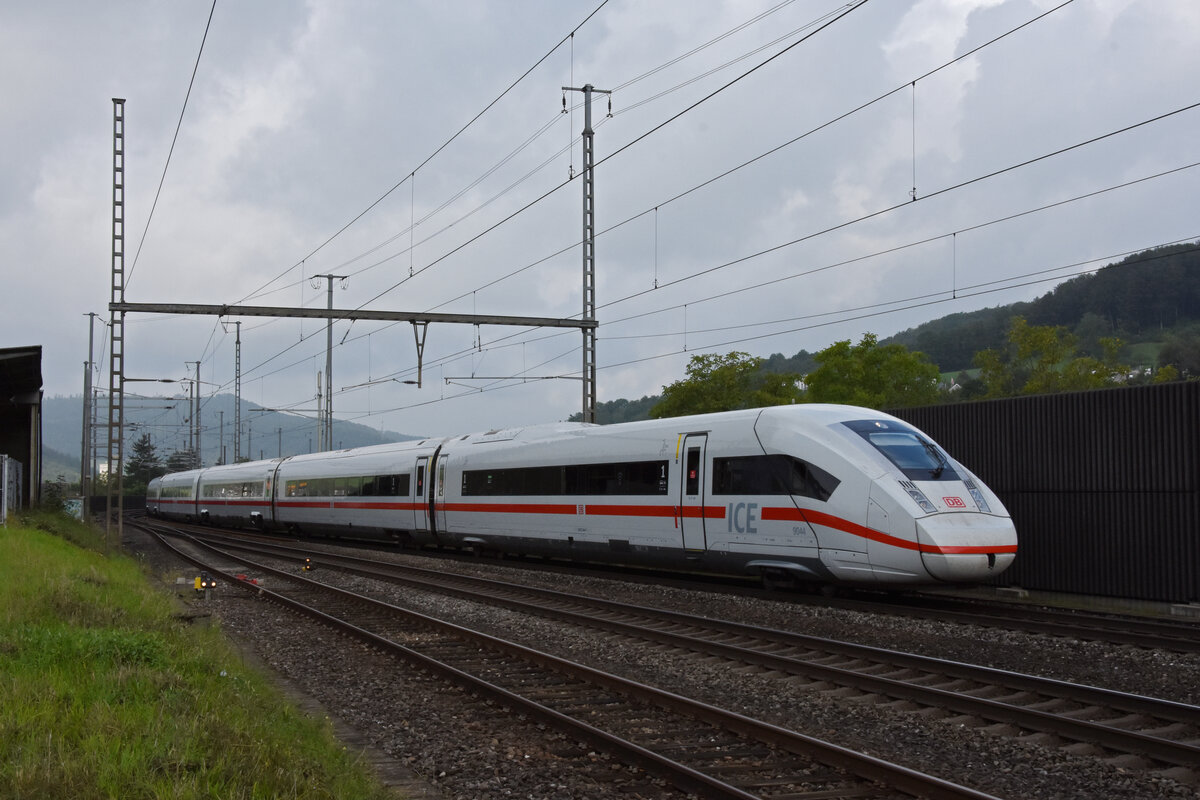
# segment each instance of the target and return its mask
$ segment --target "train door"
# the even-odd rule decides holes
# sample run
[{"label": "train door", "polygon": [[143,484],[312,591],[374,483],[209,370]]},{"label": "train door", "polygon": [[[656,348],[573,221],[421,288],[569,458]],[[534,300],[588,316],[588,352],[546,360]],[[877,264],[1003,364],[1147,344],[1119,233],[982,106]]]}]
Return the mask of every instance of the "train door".
[{"label": "train door", "polygon": [[416,531],[425,532],[429,530],[429,497],[426,493],[426,483],[429,461],[428,455],[417,458],[415,473],[415,487],[414,491],[415,507],[415,517],[414,526]]},{"label": "train door", "polygon": [[439,459],[436,464],[436,484],[435,488],[436,494],[435,506],[438,511],[434,524],[438,530],[443,532],[447,531],[446,514],[446,463],[445,459]]},{"label": "train door", "polygon": [[705,454],[707,434],[690,434],[685,436],[682,443],[683,463],[683,472],[680,484],[680,509],[679,520],[684,550],[702,551],[706,549],[705,516]]}]

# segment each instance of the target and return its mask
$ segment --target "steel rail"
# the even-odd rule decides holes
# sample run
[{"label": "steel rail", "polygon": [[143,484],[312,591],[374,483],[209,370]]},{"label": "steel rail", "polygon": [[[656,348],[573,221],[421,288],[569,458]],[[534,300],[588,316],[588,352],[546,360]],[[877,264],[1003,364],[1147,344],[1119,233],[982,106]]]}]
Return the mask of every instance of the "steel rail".
[{"label": "steel rail", "polygon": [[[558,672],[580,676],[592,683],[676,713],[680,713],[792,753],[912,795],[937,800],[997,800],[993,796],[809,736],[573,662],[486,634],[230,555],[208,544],[195,543],[212,551],[250,566],[256,570],[418,621],[423,625],[473,640],[483,646],[507,652]],[[468,688],[509,704],[566,732],[603,747],[616,749],[623,757],[686,790],[708,797],[752,798],[756,797],[724,782],[523,697],[363,629],[357,627],[263,587],[253,587],[261,595],[345,632],[356,638],[404,658]],[[244,582],[173,547],[180,556],[228,582],[245,586]]]},{"label": "steel rail", "polygon": [[[597,607],[618,614],[759,639],[767,644],[810,648],[983,683],[992,683],[1049,698],[1058,698],[1200,727],[1200,707],[1029,675],[894,651],[657,609],[648,609],[617,601],[566,594],[558,591],[469,576],[453,575],[403,565],[383,564],[352,556],[323,554],[322,565],[346,570],[365,577],[401,582],[412,587],[478,600],[481,590],[448,588],[447,582],[480,587],[489,599],[524,613],[535,613],[577,625],[592,627],[805,677],[977,716],[986,720],[1054,734],[1124,752],[1137,753],[1161,762],[1190,767],[1200,766],[1200,747],[1109,725],[957,692],[795,658],[673,631],[666,631],[620,620],[599,618],[593,612]],[[276,544],[252,545],[233,539],[224,545],[257,553],[266,548],[280,557],[301,560],[296,549]],[[522,594],[585,610],[579,612],[533,604],[514,596]],[[429,578],[399,576],[397,570]]]}]

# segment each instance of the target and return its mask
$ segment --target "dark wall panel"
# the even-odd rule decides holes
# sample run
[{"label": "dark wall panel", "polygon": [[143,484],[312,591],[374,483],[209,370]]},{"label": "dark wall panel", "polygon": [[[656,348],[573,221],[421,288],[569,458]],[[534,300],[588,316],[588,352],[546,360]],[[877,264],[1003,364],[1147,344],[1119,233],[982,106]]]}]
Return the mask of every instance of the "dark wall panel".
[{"label": "dark wall panel", "polygon": [[1035,589],[1175,602],[1200,600],[1200,383],[1192,382],[898,410],[891,412],[924,430],[998,493],[1013,516],[1020,542],[1018,557],[999,582]]}]

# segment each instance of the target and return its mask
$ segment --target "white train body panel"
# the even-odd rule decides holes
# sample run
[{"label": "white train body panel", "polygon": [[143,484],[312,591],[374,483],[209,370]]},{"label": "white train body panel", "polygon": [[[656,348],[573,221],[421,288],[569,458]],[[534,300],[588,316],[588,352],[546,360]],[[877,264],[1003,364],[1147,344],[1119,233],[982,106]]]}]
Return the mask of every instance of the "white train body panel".
[{"label": "white train body panel", "polygon": [[1015,558],[1017,533],[996,495],[921,433],[897,419],[875,411],[847,406],[795,405],[608,426],[562,423],[302,456],[165,476],[161,485],[178,494],[188,485],[228,487],[266,475],[267,496],[225,506],[262,514],[265,524],[298,532],[388,537],[412,542],[623,563],[787,577],[797,581],[895,585],[984,580],[1000,573]]},{"label": "white train body panel", "polygon": [[405,442],[288,458],[278,467],[275,503],[275,525],[300,532],[336,533],[345,531],[367,536],[386,536],[401,532],[411,533],[427,531],[427,501],[423,498],[428,462],[439,440]]},{"label": "white train body panel", "polygon": [[195,504],[197,493],[197,484],[203,470],[195,469],[183,472],[169,474],[154,479],[148,484],[147,509],[151,515],[179,519],[191,520],[196,518]]},{"label": "white train body panel", "polygon": [[271,518],[273,483],[276,469],[281,459],[267,461],[250,462],[203,470],[198,481],[196,511],[199,520],[219,525],[229,525],[239,527],[246,524],[262,526]]}]

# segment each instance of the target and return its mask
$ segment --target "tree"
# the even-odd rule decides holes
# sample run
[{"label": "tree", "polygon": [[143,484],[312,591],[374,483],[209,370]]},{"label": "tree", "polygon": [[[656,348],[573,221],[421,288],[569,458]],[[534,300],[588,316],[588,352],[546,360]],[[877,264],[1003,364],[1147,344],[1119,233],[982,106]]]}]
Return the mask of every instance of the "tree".
[{"label": "tree", "polygon": [[190,450],[181,450],[173,452],[167,459],[166,466],[168,472],[178,472],[193,469],[199,467],[199,459],[194,451]]},{"label": "tree", "polygon": [[130,457],[126,461],[124,471],[125,482],[128,488],[145,487],[152,479],[161,475],[166,471],[160,461],[149,434],[143,434],[132,444]]},{"label": "tree", "polygon": [[1102,337],[1097,340],[1104,356],[1076,356],[1077,338],[1062,326],[1031,326],[1022,316],[1012,318],[1007,335],[1007,346],[1002,350],[984,350],[976,355],[975,363],[981,370],[980,377],[986,387],[985,397],[996,398],[1024,394],[1041,394],[1104,388],[1125,382],[1130,368],[1118,361],[1122,341],[1113,337]]},{"label": "tree", "polygon": [[894,408],[937,403],[939,372],[923,353],[912,351],[900,343],[880,346],[875,335],[867,333],[856,346],[848,340],[839,341],[816,354],[815,359],[821,365],[804,379],[807,386],[806,402],[844,403],[874,408]]},{"label": "tree", "polygon": [[1158,360],[1160,367],[1173,366],[1185,376],[1195,377],[1200,375],[1200,325],[1193,325],[1182,328],[1168,336],[1159,354]]},{"label": "tree", "polygon": [[657,419],[687,415],[785,404],[797,401],[801,395],[797,385],[800,376],[792,374],[761,373],[763,359],[735,351],[726,355],[704,354],[693,355],[686,370],[688,377],[663,387],[663,400],[650,410],[650,417]]}]

